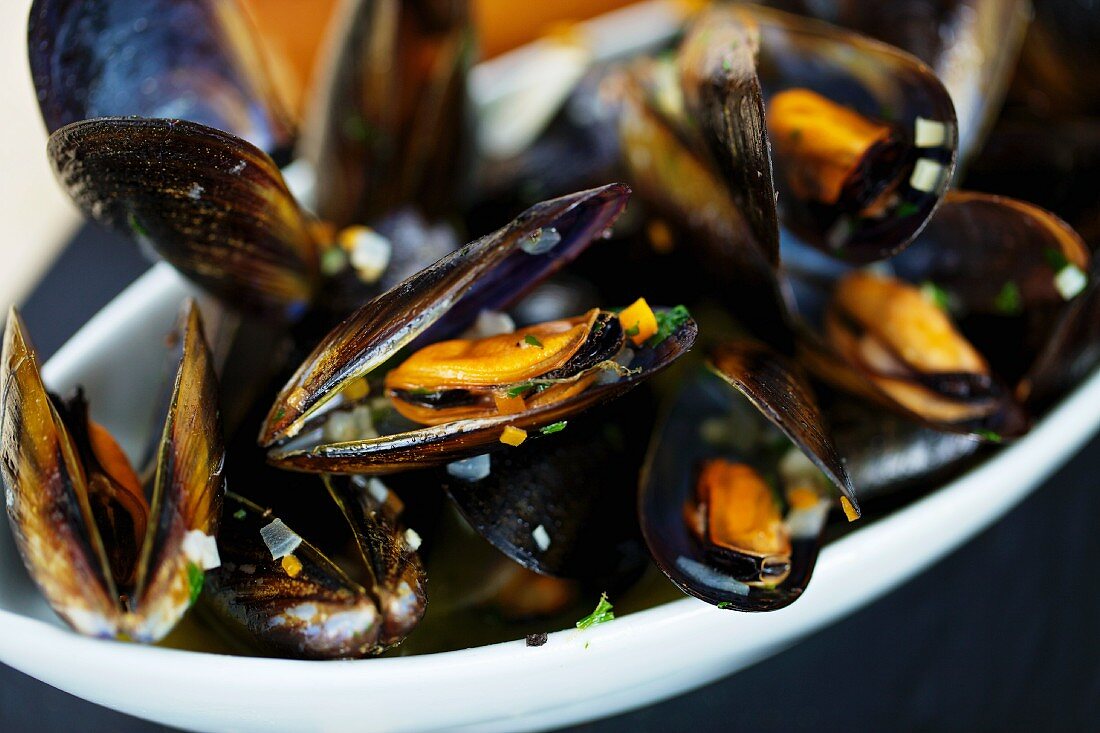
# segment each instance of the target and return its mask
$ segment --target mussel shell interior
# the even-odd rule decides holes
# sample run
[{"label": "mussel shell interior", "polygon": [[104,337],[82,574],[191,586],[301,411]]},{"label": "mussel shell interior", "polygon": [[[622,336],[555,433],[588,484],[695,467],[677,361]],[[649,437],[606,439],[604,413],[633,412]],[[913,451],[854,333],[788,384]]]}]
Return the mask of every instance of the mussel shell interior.
[{"label": "mussel shell interior", "polygon": [[913,245],[889,262],[899,278],[918,286],[929,282],[945,293],[959,327],[991,363],[994,372],[1011,383],[1019,380],[1048,340],[1069,299],[1077,294],[1060,291],[1057,280],[1062,267],[1070,265],[1086,278],[1092,269],[1092,257],[1086,244],[1068,225],[1044,209],[1013,199],[965,191],[949,192],[936,215]]},{"label": "mussel shell interior", "polygon": [[[791,537],[791,571],[783,583],[773,589],[751,586],[736,580],[713,563],[684,522],[683,507],[693,494],[697,468],[702,461],[714,457],[731,457],[753,464],[753,438],[769,424],[740,394],[712,374],[698,373],[687,380],[655,434],[642,474],[638,508],[644,536],[657,566],[683,591],[714,605],[742,611],[770,611],[785,607],[799,598],[809,581],[819,551],[820,537]],[[700,430],[709,419],[728,422],[732,419],[738,427],[737,434],[744,441],[739,455],[737,447],[711,445]]]}]

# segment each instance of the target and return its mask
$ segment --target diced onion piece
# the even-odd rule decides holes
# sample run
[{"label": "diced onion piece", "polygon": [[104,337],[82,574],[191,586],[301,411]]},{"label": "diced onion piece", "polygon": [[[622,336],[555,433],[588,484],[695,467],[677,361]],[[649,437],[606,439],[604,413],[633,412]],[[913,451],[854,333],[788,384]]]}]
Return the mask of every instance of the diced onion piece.
[{"label": "diced onion piece", "polygon": [[921,158],[916,161],[909,183],[911,187],[924,193],[931,193],[939,188],[944,180],[944,166],[937,161],[927,158]]},{"label": "diced onion piece", "polygon": [[915,134],[914,141],[915,147],[924,148],[941,147],[946,143],[948,127],[943,123],[935,120],[926,119],[918,116],[915,121]]},{"label": "diced onion piece", "polygon": [[389,265],[392,255],[392,246],[389,240],[368,227],[352,226],[342,231],[339,236],[339,242],[342,248],[348,252],[350,262],[363,282],[374,283],[379,280]]},{"label": "diced onion piece", "polygon": [[527,431],[511,426],[506,426],[502,432],[500,439],[501,443],[515,447],[521,445],[527,438]]},{"label": "diced onion piece", "polygon": [[547,531],[544,526],[540,524],[532,532],[532,537],[540,550],[540,551],[544,552],[551,546],[551,539]]},{"label": "diced onion piece", "polygon": [[281,519],[276,519],[259,531],[274,560],[279,560],[293,553],[302,543],[302,537],[289,528]]},{"label": "diced onion piece", "polygon": [[198,529],[192,529],[185,535],[181,546],[181,551],[186,558],[204,570],[213,570],[221,565],[220,556],[215,538]]},{"label": "diced onion piece", "polygon": [[1054,281],[1056,287],[1063,298],[1068,301],[1077,296],[1088,285],[1088,277],[1080,268],[1073,264],[1067,264],[1056,275]]},{"label": "diced onion piece", "polygon": [[658,332],[658,326],[656,316],[644,298],[640,298],[630,306],[620,312],[619,319],[624,332],[635,346],[639,346]]},{"label": "diced onion piece", "polygon": [[418,550],[422,543],[422,539],[418,533],[411,528],[406,530],[404,537],[406,545],[410,552],[414,552]]},{"label": "diced onion piece", "polygon": [[468,459],[454,462],[447,465],[446,469],[448,474],[456,478],[468,481],[477,481],[488,477],[491,471],[491,460],[489,454],[485,454]]}]

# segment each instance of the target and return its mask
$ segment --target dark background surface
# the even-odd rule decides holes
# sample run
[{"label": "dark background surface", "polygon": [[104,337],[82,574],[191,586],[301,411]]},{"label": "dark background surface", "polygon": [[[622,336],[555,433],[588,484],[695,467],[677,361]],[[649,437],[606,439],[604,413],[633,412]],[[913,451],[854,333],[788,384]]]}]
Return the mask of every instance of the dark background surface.
[{"label": "dark background surface", "polygon": [[[821,731],[844,730],[980,731],[992,730],[1067,731],[1100,729],[1100,532],[1100,439],[1094,439],[1075,459],[1006,518],[908,584],[861,611],[752,668],[677,699],[570,731]],[[23,307],[28,327],[44,357],[56,350],[84,321],[147,267],[132,248],[86,228]],[[133,733],[171,730],[94,706],[0,665],[0,731],[79,731]]]}]

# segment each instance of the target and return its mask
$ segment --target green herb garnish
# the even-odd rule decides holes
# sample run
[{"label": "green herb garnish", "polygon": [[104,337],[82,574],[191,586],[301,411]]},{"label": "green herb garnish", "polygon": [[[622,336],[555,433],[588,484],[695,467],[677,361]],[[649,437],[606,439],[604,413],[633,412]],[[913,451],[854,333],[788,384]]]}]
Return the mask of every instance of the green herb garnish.
[{"label": "green herb garnish", "polygon": [[686,306],[679,305],[667,311],[654,312],[659,330],[645,344],[650,348],[655,348],[672,335],[692,317]]},{"label": "green herb garnish", "polygon": [[540,429],[541,434],[546,435],[557,433],[565,429],[567,425],[567,421],[561,421],[545,426]]},{"label": "green herb garnish", "polygon": [[1022,298],[1020,290],[1014,281],[1007,281],[994,299],[994,305],[998,312],[1008,315],[1018,314],[1022,309]]},{"label": "green herb garnish", "polygon": [[624,332],[627,337],[632,338],[636,336],[640,333],[640,326],[637,322],[636,324],[628,329]]},{"label": "green herb garnish", "polygon": [[946,311],[950,311],[950,298],[946,291],[931,281],[925,281],[921,286],[921,292],[924,297],[942,310]]},{"label": "green herb garnish", "polygon": [[607,622],[614,619],[613,606],[609,601],[606,593],[602,593],[599,601],[594,611],[589,615],[583,618],[576,623],[576,627],[583,630],[595,625]]},{"label": "green herb garnish", "polygon": [[529,345],[540,348],[544,348],[542,343],[535,335],[531,334],[527,334],[524,338],[524,342]]},{"label": "green herb garnish", "polygon": [[975,434],[992,443],[1002,443],[1004,439],[1002,435],[992,430],[982,429],[975,431]]},{"label": "green herb garnish", "polygon": [[140,238],[148,238],[148,232],[144,226],[140,223],[135,214],[131,212],[127,216],[127,223],[133,233]]},{"label": "green herb garnish", "polygon": [[915,204],[911,202],[903,202],[896,208],[896,215],[900,217],[907,217],[918,213],[919,207]]},{"label": "green herb garnish", "polygon": [[1069,261],[1061,250],[1048,247],[1044,249],[1043,255],[1045,260],[1051,268],[1056,273],[1060,272],[1063,268],[1070,264]]},{"label": "green herb garnish", "polygon": [[239,520],[243,520],[246,518],[247,514],[245,509],[241,508],[236,511],[232,515],[234,519]]},{"label": "green herb garnish", "polygon": [[188,562],[186,566],[189,588],[189,605],[193,605],[196,601],[203,590],[204,578],[205,574],[202,568],[194,563]]},{"label": "green herb garnish", "polygon": [[717,604],[718,609],[728,609],[733,607],[733,603],[728,601],[722,601]]},{"label": "green herb garnish", "polygon": [[511,398],[515,398],[520,396],[532,389],[535,385],[532,383],[526,383],[517,385],[507,390],[507,396]]}]

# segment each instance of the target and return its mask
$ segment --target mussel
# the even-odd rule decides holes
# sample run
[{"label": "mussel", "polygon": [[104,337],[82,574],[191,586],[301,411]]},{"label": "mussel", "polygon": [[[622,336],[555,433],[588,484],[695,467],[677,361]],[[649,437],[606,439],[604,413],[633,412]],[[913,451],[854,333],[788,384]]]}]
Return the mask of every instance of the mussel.
[{"label": "mussel", "polygon": [[399,524],[400,500],[379,481],[356,477],[326,476],[323,483],[348,524],[352,549],[336,548],[331,538],[345,535],[330,516],[322,531],[303,536],[292,518],[287,523],[273,511],[236,494],[228,494],[219,542],[222,552],[222,567],[207,575],[205,601],[222,623],[256,641],[263,649],[283,655],[316,659],[355,658],[377,654],[400,643],[422,618],[426,605],[424,569],[416,553],[420,536]]},{"label": "mussel", "polygon": [[819,333],[803,330],[799,348],[805,364],[814,374],[842,389],[860,394],[934,428],[970,434],[988,442],[1000,442],[1025,433],[1031,420],[1014,394],[1014,385],[1026,373],[1071,301],[1087,286],[1091,256],[1075,232],[1050,213],[1018,201],[967,192],[951,192],[916,244],[889,262],[891,274],[852,271],[835,280],[827,279],[828,298],[804,276],[793,272],[803,316],[821,324]]},{"label": "mussel", "polygon": [[753,6],[716,4],[698,15],[678,52],[678,64],[686,117],[714,158],[765,256],[772,262],[778,261],[778,220],[802,239],[838,258],[859,262],[878,260],[902,249],[917,235],[934,210],[952,175],[957,145],[957,123],[949,94],[926,66],[896,49],[821,23]]},{"label": "mussel", "polygon": [[47,392],[39,374],[37,358],[16,310],[9,312],[0,366],[0,391],[3,401],[0,417],[0,466],[7,489],[7,513],[24,565],[56,613],[75,630],[88,635],[154,642],[168,634],[200,594],[205,573],[220,565],[215,539],[222,502],[224,449],[217,405],[217,384],[197,309],[192,302],[185,313],[179,344],[182,350],[154,466],[141,477],[107,430],[92,419],[82,392],[66,401]]},{"label": "mussel", "polygon": [[[500,309],[579,254],[591,240],[609,229],[625,205],[629,189],[615,184],[538,204],[504,228],[453,253],[360,309],[323,340],[280,392],[261,431],[260,443],[271,447],[270,458],[276,465],[301,471],[378,474],[452,462],[543,434],[553,425],[591,407],[624,394],[686,352],[693,343],[697,326],[683,309],[651,309],[642,301],[616,315],[599,309],[581,318],[536,325],[522,332],[474,340],[437,340],[470,324],[480,311]],[[323,408],[349,387],[362,393],[362,382],[409,344],[417,350],[406,362],[388,371],[382,385],[398,410],[428,427],[397,423],[391,432],[334,441],[325,439]]]},{"label": "mussel", "polygon": [[659,567],[683,591],[719,607],[744,611],[772,611],[794,602],[806,588],[816,560],[827,515],[837,496],[850,520],[858,518],[860,510],[853,486],[811,391],[795,364],[759,343],[740,339],[721,344],[711,356],[711,374],[701,373],[687,379],[654,436],[642,476],[639,513],[647,543]]},{"label": "mussel", "polygon": [[30,12],[28,38],[31,71],[45,123],[50,133],[74,122],[96,118],[134,115],[151,118],[180,118],[216,128],[246,140],[279,159],[285,158],[293,142],[293,130],[288,114],[282,109],[246,17],[235,0],[35,0]]},{"label": "mussel", "polygon": [[765,0],[764,4],[783,10],[813,17],[853,30],[905,50],[928,64],[950,93],[958,119],[960,158],[965,161],[979,151],[989,127],[999,111],[1031,19],[1031,6],[1026,0],[910,0],[887,3],[846,2],[820,3],[804,0]]}]

